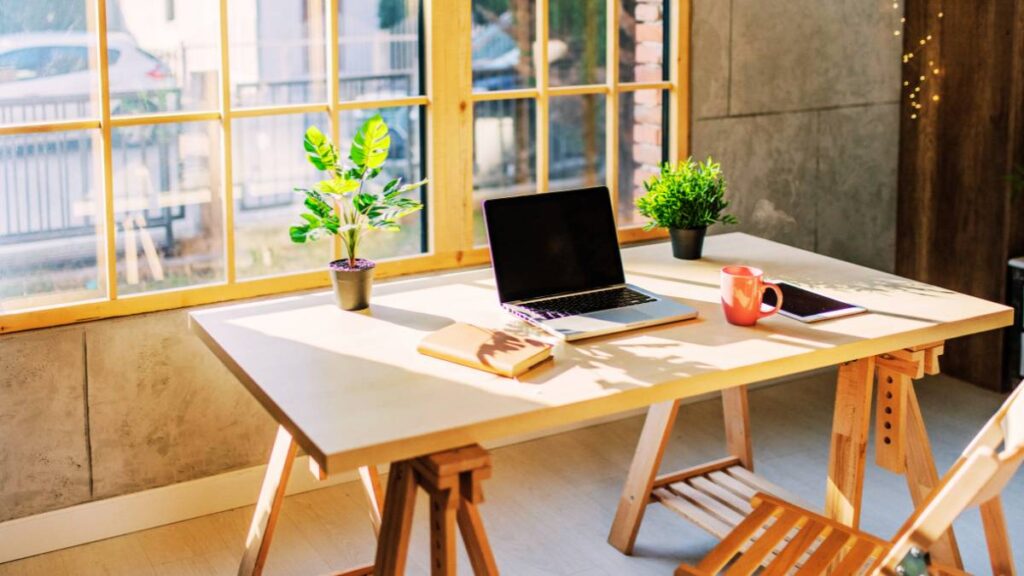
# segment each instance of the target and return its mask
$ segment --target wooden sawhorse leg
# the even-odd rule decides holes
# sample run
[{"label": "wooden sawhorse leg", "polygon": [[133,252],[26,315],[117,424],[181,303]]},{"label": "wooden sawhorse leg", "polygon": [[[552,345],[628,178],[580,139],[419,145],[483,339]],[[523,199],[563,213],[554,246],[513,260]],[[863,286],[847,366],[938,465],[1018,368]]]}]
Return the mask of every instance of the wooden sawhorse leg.
[{"label": "wooden sawhorse leg", "polygon": [[748,400],[746,385],[723,390],[723,403],[727,448],[730,456],[710,463],[658,477],[658,473],[667,443],[674,427],[680,402],[676,400],[653,405],[649,409],[639,441],[623,489],[609,535],[608,542],[622,553],[632,554],[636,539],[647,505],[652,502],[653,494],[660,488],[685,479],[738,465],[753,473],[753,456],[750,432]]},{"label": "wooden sawhorse leg", "polygon": [[431,576],[454,575],[456,571],[456,553],[455,530],[457,525],[461,532],[475,574],[479,576],[497,576],[498,571],[477,505],[483,502],[482,481],[491,475],[490,453],[477,445],[465,447],[392,464],[387,491],[374,572],[374,576],[402,576],[405,571],[417,486],[422,487],[430,496],[430,516]]},{"label": "wooden sawhorse leg", "polygon": [[[271,454],[245,544],[245,549],[238,571],[238,576],[258,576],[262,574],[272,540],[276,524],[285,495],[287,482],[295,460],[297,446],[291,434],[283,427],[279,427]],[[375,468],[360,468],[360,475],[366,478],[364,485],[371,504],[371,521],[375,517],[379,519],[381,509],[379,480]],[[372,565],[343,573],[352,576],[371,573]],[[318,468],[314,468],[314,474],[322,479],[323,475]],[[376,530],[379,521],[374,524]]]},{"label": "wooden sawhorse leg", "polygon": [[[876,360],[878,384],[876,407],[876,463],[881,467],[906,477],[911,497],[915,507],[920,507],[940,481],[923,418],[912,380],[940,373],[938,358],[944,351],[943,343],[939,342],[877,356]],[[929,550],[936,563],[962,569],[962,562],[953,529],[951,527]]]}]

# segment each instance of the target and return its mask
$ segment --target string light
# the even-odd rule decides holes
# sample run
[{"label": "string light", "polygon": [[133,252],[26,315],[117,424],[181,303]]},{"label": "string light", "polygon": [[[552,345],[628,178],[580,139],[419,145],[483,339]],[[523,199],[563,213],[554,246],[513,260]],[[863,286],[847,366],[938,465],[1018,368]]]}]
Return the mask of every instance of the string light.
[{"label": "string light", "polygon": [[[917,84],[913,87],[910,80],[903,80],[903,86],[907,93],[908,103],[911,110],[910,119],[916,120],[920,111],[924,108],[923,102],[939,103],[940,99],[939,95],[936,91],[938,87],[936,83],[931,83],[927,94],[923,93],[922,89],[928,80],[927,74],[929,70],[933,76],[940,76],[941,68],[935,60],[927,60],[928,67],[922,70],[925,74],[919,76]],[[934,39],[933,33],[924,32],[923,37],[919,37],[915,47],[902,54],[901,59],[904,65],[910,65],[919,51],[925,50]],[[894,37],[900,37],[904,35],[907,20],[906,15],[900,14],[898,27],[893,31]],[[900,2],[893,2],[893,10],[900,10]],[[939,19],[944,18],[944,12],[940,9],[936,14]]]}]

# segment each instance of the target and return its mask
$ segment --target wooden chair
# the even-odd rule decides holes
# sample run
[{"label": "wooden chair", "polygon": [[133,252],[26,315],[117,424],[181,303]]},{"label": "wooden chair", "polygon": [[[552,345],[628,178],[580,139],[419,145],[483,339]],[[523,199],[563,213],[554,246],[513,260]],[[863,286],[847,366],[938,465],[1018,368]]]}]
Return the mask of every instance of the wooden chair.
[{"label": "wooden chair", "polygon": [[1020,386],[974,439],[938,486],[916,510],[890,542],[847,526],[765,493],[756,494],[750,502],[754,510],[695,567],[683,564],[676,571],[676,575],[749,575],[763,567],[763,576],[774,576],[795,573],[801,576],[830,573],[834,575],[866,574],[870,575],[963,574],[960,570],[930,564],[926,551],[942,536],[961,512],[973,506],[980,506],[993,573],[997,575],[1014,575],[1015,571],[999,494],[1024,461],[1024,386]]}]

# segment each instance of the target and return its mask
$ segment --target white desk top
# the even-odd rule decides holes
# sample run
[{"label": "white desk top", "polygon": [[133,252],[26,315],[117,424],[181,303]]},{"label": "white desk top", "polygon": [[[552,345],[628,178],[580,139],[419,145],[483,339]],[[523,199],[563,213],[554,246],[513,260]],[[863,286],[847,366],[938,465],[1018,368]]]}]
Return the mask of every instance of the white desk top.
[{"label": "white desk top", "polygon": [[[391,461],[626,411],[650,404],[814,369],[894,350],[1003,327],[1013,322],[1011,308],[750,236],[738,233],[708,237],[702,261],[673,260],[668,245],[656,244],[622,250],[629,282],[698,307],[699,319],[557,346],[555,358],[514,381],[418,354],[415,346],[423,336],[456,320],[540,334],[500,310],[490,268],[377,284],[369,312],[355,313],[338,310],[329,292],[202,310],[191,315],[194,329],[267,409],[328,472]],[[759,266],[772,279],[790,281],[869,309],[871,313],[808,325],[777,315],[749,329],[726,324],[719,302],[719,268],[732,262]]]}]

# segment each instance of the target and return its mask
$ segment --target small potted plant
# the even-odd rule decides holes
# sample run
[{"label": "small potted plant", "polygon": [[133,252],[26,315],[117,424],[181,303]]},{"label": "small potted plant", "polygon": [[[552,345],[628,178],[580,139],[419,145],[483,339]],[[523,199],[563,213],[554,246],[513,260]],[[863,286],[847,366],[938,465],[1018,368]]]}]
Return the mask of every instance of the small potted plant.
[{"label": "small potted plant", "polygon": [[338,306],[345,310],[358,310],[368,308],[375,262],[358,257],[364,235],[374,230],[399,231],[398,219],[423,208],[421,203],[404,195],[425,184],[426,180],[403,185],[401,178],[391,179],[379,190],[368,184],[381,174],[389,153],[390,143],[389,128],[379,113],[368,119],[355,134],[348,157],[351,167],[345,167],[337,148],[326,135],[314,126],[307,129],[303,144],[310,163],[328,176],[310,189],[300,188],[294,189],[305,195],[303,223],[290,228],[290,239],[296,243],[304,243],[331,236],[339,236],[347,257],[330,263],[329,268]]},{"label": "small potted plant", "polygon": [[722,212],[730,205],[725,198],[726,182],[719,165],[709,157],[705,163],[695,162],[692,158],[674,165],[666,162],[662,165],[660,174],[644,182],[646,194],[635,201],[641,215],[650,219],[643,229],[648,230],[658,227],[669,229],[674,257],[682,259],[697,259],[701,257],[704,237],[708,226],[715,223],[730,224],[737,223],[736,217]]}]

